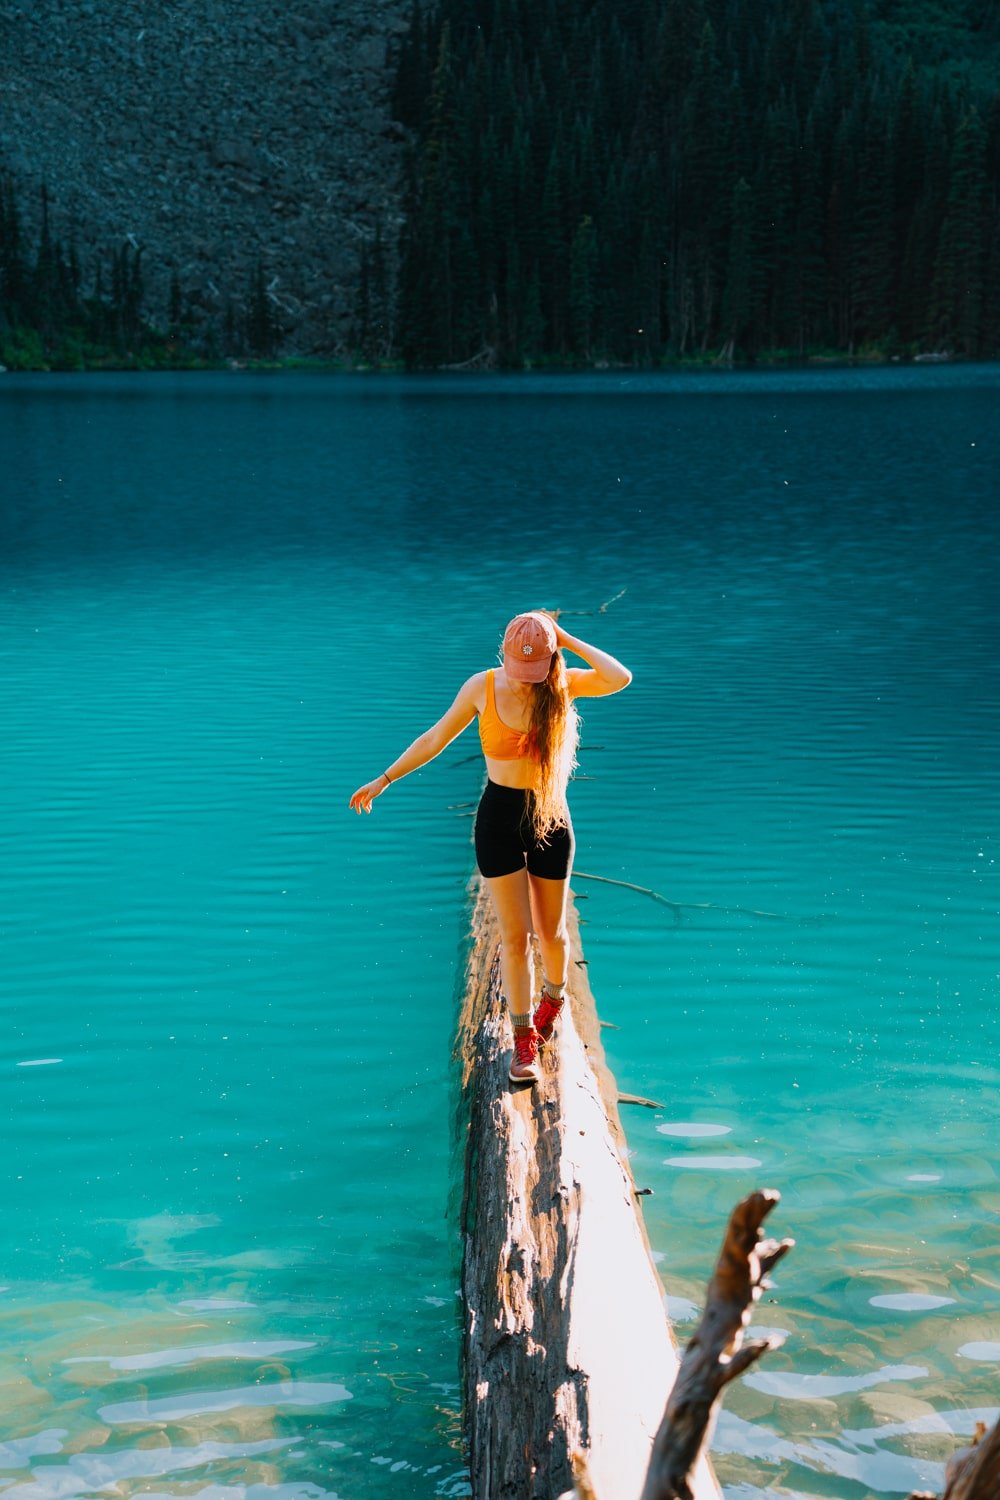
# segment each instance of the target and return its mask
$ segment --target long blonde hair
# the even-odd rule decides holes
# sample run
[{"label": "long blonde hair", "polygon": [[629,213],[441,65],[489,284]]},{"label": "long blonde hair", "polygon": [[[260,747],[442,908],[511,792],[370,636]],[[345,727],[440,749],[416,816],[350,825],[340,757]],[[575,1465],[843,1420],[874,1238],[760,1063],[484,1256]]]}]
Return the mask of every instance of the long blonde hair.
[{"label": "long blonde hair", "polygon": [[532,800],[532,826],[536,839],[543,840],[557,828],[565,825],[568,820],[566,793],[569,778],[577,763],[576,756],[579,734],[578,714],[570,694],[566,667],[562,652],[557,649],[553,654],[548,674],[544,681],[533,685],[530,728],[531,741],[539,761],[539,778]]}]

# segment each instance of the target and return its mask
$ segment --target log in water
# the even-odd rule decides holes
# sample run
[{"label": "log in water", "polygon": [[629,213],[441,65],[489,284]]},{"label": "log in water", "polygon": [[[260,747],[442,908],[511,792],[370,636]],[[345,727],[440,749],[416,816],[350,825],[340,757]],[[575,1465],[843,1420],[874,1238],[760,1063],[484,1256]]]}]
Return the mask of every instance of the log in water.
[{"label": "log in water", "polygon": [[[486,891],[477,888],[466,987],[456,1044],[461,1068],[461,1141],[464,1152],[463,1263],[465,1403],[472,1486],[477,1500],[551,1500],[573,1489],[573,1456],[583,1456],[600,1500],[636,1500],[642,1489],[653,1443],[678,1366],[678,1354],[664,1309],[663,1290],[650,1255],[617,1107],[617,1088],[604,1060],[594,1000],[587,982],[575,911],[571,909],[572,952],[570,998],[543,1059],[542,1080],[532,1088],[508,1083],[512,1034],[500,989],[496,929]],[[717,1500],[721,1492],[706,1460],[700,1461],[693,1484],[697,1500]]]}]

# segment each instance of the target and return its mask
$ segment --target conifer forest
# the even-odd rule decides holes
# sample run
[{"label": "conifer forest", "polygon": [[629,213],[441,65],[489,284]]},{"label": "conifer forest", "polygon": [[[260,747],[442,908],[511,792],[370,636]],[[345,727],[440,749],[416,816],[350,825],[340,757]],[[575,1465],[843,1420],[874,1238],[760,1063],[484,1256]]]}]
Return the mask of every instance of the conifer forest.
[{"label": "conifer forest", "polygon": [[666,358],[713,354],[946,350],[972,358],[1000,352],[1000,72],[1000,8],[971,0],[790,0],[768,5],[749,0],[443,0],[415,17],[399,62],[395,108],[417,138],[409,163],[400,288],[400,335],[408,362],[421,366],[466,361],[489,349],[506,366],[547,358],[571,363],[607,360],[649,367]]},{"label": "conifer forest", "polygon": [[[930,352],[975,359],[1000,355],[1000,6],[988,0],[568,0],[414,0],[411,24],[390,53],[393,113],[400,129],[400,234],[380,222],[359,249],[350,338],[336,352],[348,361],[422,368],[626,365],[647,368],[682,360],[911,356]],[[43,187],[41,214],[25,215],[9,174],[0,171],[0,358],[16,366],[45,362],[72,367],[95,357],[163,364],[178,356],[281,358],[290,332],[266,294],[265,268],[225,290],[226,308],[212,324],[191,322],[185,288],[174,278],[169,309],[153,321],[145,309],[142,254],[127,242],[114,252],[58,237]]]}]

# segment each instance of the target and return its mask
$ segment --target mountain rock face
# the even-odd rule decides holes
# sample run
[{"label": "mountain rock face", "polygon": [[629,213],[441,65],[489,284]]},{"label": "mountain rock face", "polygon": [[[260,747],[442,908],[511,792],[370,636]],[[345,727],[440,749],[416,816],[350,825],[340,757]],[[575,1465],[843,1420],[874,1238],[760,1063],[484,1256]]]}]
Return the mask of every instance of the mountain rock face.
[{"label": "mountain rock face", "polygon": [[0,0],[0,165],[11,171],[27,226],[37,228],[42,184],[48,188],[52,233],[77,244],[85,290],[92,284],[96,260],[128,242],[143,249],[144,313],[164,326],[175,274],[192,328],[203,331],[244,314],[258,261],[286,351],[321,354],[341,351],[348,333],[361,246],[380,228],[388,246],[398,235],[403,129],[390,119],[391,50],[409,26],[410,0],[74,0]]}]

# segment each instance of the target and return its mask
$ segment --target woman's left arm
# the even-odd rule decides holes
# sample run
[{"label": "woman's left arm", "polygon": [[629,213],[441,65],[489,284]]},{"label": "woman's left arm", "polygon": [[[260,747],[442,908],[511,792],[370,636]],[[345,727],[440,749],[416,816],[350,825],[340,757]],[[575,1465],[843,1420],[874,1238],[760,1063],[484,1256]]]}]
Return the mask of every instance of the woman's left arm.
[{"label": "woman's left arm", "polygon": [[375,779],[361,787],[352,796],[348,805],[358,813],[371,813],[372,801],[395,782],[426,764],[434,758],[464,730],[477,713],[477,686],[484,674],[478,674],[463,685],[451,706],[441,718],[420,736]]},{"label": "woman's left arm", "polygon": [[558,647],[571,651],[586,662],[591,670],[569,669],[568,676],[571,695],[575,697],[593,697],[614,694],[627,687],[632,680],[632,672],[613,656],[568,633],[554,621]]}]

